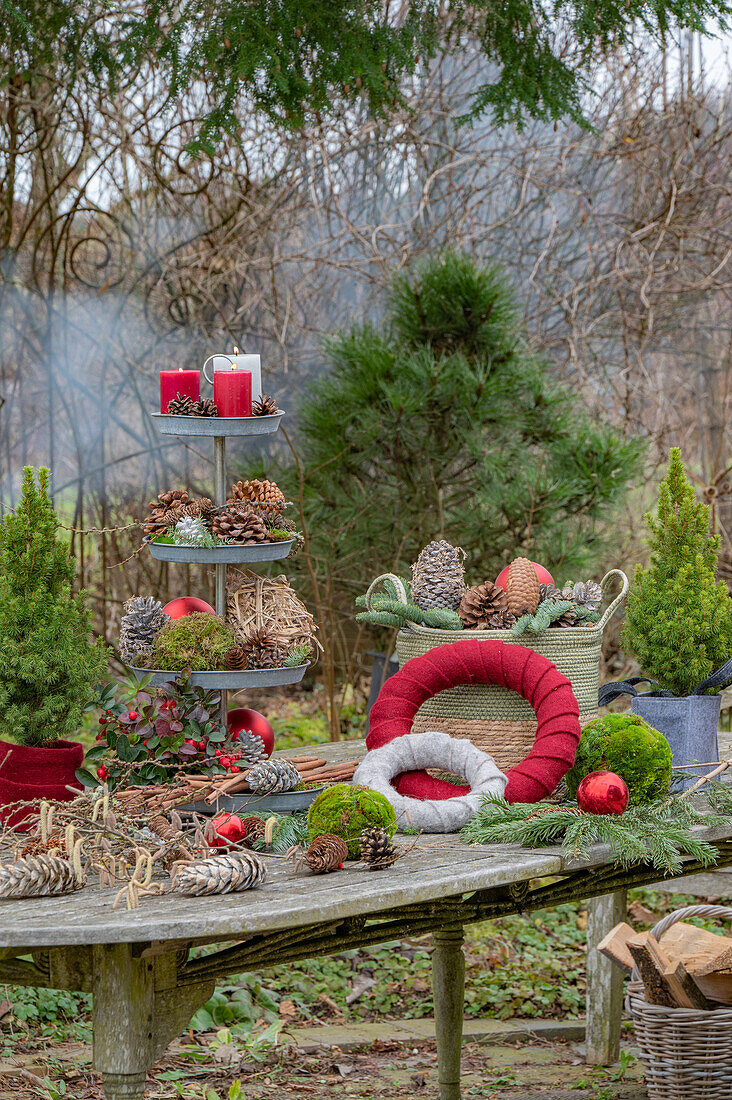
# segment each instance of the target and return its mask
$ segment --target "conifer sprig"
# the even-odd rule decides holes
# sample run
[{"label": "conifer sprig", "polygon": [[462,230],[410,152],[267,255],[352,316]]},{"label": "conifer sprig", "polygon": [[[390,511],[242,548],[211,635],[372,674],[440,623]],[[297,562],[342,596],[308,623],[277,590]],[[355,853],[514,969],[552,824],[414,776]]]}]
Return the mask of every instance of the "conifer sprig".
[{"label": "conifer sprig", "polygon": [[[665,872],[681,873],[683,866],[682,856],[688,856],[707,866],[716,860],[717,850],[714,845],[696,836],[692,831],[695,826],[713,827],[730,824],[730,812],[702,812],[687,799],[675,795],[642,805],[629,807],[622,815],[597,815],[582,812],[575,802],[560,805],[510,804],[497,795],[485,794],[477,815],[463,829],[461,835],[466,844],[517,843],[526,848],[560,844],[565,855],[573,859],[586,859],[594,845],[608,845],[616,862],[627,868],[639,863],[647,863]],[[732,810],[732,794],[726,800]]]}]

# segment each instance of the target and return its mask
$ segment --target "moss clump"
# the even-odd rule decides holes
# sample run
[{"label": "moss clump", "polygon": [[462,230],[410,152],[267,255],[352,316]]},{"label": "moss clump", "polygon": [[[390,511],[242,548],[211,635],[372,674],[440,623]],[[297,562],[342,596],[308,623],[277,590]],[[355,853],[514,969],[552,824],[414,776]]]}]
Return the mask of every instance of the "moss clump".
[{"label": "moss clump", "polygon": [[156,636],[153,651],[155,667],[167,670],[193,669],[197,671],[226,669],[226,652],[236,644],[233,631],[220,617],[206,612],[196,612],[165,624]]},{"label": "moss clump", "polygon": [[384,795],[367,787],[342,783],[326,789],[311,804],[308,815],[308,830],[311,841],[325,833],[334,834],[347,840],[350,859],[360,858],[360,839],[362,831],[368,827],[379,826],[385,829],[390,836],[396,831],[396,819],[394,809]]},{"label": "moss clump", "polygon": [[644,803],[664,796],[669,788],[672,766],[672,752],[665,737],[640,717],[632,714],[608,714],[584,726],[573,767],[565,776],[571,797],[575,797],[580,782],[587,774],[599,770],[609,770],[621,776],[627,784],[631,803],[636,804]]}]

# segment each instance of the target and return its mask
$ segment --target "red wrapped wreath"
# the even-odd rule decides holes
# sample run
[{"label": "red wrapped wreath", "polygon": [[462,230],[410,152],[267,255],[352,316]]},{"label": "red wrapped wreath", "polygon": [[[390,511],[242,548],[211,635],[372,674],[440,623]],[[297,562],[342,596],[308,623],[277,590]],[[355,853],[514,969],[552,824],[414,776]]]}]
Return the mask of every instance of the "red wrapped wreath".
[{"label": "red wrapped wreath", "polygon": [[[509,771],[505,797],[510,802],[536,802],[550,794],[573,764],[577,745],[580,738],[579,709],[570,681],[545,657],[523,646],[496,641],[475,640],[459,641],[436,647],[424,655],[410,659],[399,672],[387,680],[370,712],[367,749],[377,748],[397,737],[409,734],[417,711],[426,700],[441,691],[461,684],[496,683],[515,691],[529,702],[535,711],[538,725],[534,746],[523,761]],[[401,794],[420,799],[443,799],[465,793],[467,789],[430,776],[426,771],[404,772],[393,783]]]}]

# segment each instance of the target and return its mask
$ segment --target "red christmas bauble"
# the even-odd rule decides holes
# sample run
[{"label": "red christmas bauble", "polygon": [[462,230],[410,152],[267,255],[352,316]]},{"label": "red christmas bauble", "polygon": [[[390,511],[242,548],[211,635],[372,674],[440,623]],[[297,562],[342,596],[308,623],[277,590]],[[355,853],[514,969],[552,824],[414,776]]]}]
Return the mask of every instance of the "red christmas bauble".
[{"label": "red christmas bauble", "polygon": [[217,836],[209,842],[211,847],[228,848],[231,843],[237,843],[243,839],[245,832],[245,828],[241,819],[236,814],[220,813],[213,818],[213,823]]},{"label": "red christmas bauble", "polygon": [[236,708],[228,711],[227,720],[228,733],[232,739],[237,740],[236,734],[243,730],[247,730],[257,736],[263,741],[266,758],[272,755],[275,743],[275,734],[272,725],[264,715],[254,710],[247,708]]},{"label": "red christmas bauble", "polygon": [[[554,580],[550,572],[544,567],[540,563],[532,562],[540,584],[549,584],[554,585]],[[510,566],[506,566],[499,574],[494,583],[505,590]]]},{"label": "red christmas bauble", "polygon": [[163,611],[173,619],[181,618],[196,612],[203,612],[216,614],[215,610],[212,606],[201,599],[190,596],[185,596],[174,599],[164,606]]},{"label": "red christmas bauble", "polygon": [[627,807],[629,799],[629,792],[625,781],[618,775],[610,771],[596,771],[587,775],[581,782],[577,790],[577,800],[579,807],[583,812],[600,815],[605,814],[618,815],[623,813]]}]

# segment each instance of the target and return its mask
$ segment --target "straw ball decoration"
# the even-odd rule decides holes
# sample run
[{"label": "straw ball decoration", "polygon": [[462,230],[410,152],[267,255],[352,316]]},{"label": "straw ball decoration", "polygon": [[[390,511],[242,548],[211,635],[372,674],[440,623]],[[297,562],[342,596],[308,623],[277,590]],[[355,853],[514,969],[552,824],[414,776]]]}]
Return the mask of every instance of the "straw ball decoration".
[{"label": "straw ball decoration", "polygon": [[287,653],[294,647],[312,642],[319,645],[314,635],[317,628],[312,615],[297,596],[284,575],[268,578],[249,571],[235,571],[227,584],[227,619],[235,634],[238,642],[243,643],[253,632],[264,630],[275,640],[281,652]]}]

